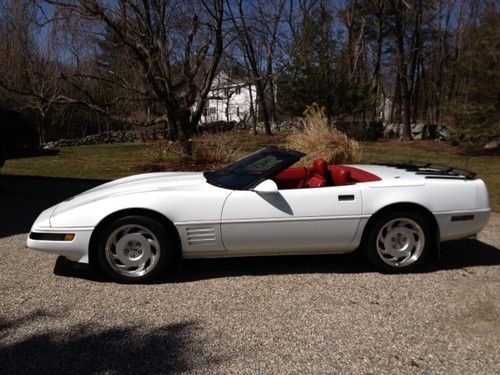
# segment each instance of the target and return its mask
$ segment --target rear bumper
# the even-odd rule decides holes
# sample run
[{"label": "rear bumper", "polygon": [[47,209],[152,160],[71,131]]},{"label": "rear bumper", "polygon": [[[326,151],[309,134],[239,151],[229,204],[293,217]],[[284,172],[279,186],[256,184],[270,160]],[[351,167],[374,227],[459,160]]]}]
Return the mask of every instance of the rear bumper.
[{"label": "rear bumper", "polygon": [[[39,228],[33,227],[27,239],[27,246],[32,249],[49,253],[53,253],[63,256],[69,260],[81,263],[88,263],[88,252],[90,240],[93,228]],[[57,234],[74,234],[74,238],[70,241],[46,239],[35,239],[31,237],[44,237],[43,234],[49,234],[48,238],[55,238]],[[32,235],[36,233],[38,235]]]},{"label": "rear bumper", "polygon": [[486,225],[491,215],[491,208],[486,209],[482,209],[462,211],[442,212],[435,213],[436,220],[437,220],[440,232],[440,240],[443,241],[465,238],[473,236],[482,230]]}]

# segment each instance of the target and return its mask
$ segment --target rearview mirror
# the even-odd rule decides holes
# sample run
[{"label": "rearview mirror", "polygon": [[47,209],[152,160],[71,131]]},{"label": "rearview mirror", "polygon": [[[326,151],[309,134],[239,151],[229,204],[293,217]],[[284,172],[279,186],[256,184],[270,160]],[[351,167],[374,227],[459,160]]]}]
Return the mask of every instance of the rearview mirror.
[{"label": "rearview mirror", "polygon": [[254,191],[258,193],[259,194],[270,194],[277,193],[278,191],[278,187],[276,183],[272,180],[268,179],[262,182],[252,189]]}]

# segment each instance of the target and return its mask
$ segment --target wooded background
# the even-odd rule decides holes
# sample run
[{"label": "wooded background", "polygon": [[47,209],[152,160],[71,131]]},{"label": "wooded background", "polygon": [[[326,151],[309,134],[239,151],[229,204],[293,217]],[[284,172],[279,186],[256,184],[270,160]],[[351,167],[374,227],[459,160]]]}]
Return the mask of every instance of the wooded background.
[{"label": "wooded background", "polygon": [[[162,126],[172,140],[179,140],[184,154],[192,153],[189,140],[197,130],[213,78],[219,71],[234,72],[255,85],[265,134],[272,134],[272,124],[301,114],[312,102],[324,107],[330,119],[342,118],[363,126],[379,119],[381,105],[387,101],[392,103],[390,122],[404,124],[403,139],[411,138],[410,124],[417,122],[448,125],[459,142],[480,143],[499,136],[500,92],[500,5],[494,0],[199,0],[185,1],[136,0],[0,0],[0,105],[3,120],[23,117],[25,122],[36,125],[33,142],[40,144],[64,137],[77,137],[129,127]],[[269,92],[277,101],[265,101]],[[9,131],[4,125],[2,131],[4,138]]]}]

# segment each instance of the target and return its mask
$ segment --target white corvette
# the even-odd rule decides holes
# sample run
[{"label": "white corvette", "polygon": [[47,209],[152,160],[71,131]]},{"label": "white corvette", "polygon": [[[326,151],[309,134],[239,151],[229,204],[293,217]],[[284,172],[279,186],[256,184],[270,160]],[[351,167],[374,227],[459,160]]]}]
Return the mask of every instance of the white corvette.
[{"label": "white corvette", "polygon": [[322,159],[315,160],[310,168],[290,167],[304,155],[299,152],[269,147],[253,153],[230,165],[214,172],[150,173],[123,178],[99,186],[43,211],[33,225],[27,241],[29,248],[60,254],[70,260],[98,266],[114,279],[123,282],[145,282],[168,271],[180,258],[204,258],[271,255],[346,253],[361,247],[370,262],[383,272],[400,272],[413,269],[423,263],[430,254],[438,251],[439,242],[474,235],[486,225],[491,213],[487,188],[482,180],[476,179],[473,173],[427,165],[329,165]]}]

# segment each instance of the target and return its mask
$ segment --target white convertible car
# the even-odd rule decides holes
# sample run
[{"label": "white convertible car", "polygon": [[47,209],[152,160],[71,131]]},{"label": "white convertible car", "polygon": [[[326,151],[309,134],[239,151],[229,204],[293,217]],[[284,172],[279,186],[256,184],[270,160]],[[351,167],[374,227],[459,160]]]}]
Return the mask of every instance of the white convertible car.
[{"label": "white convertible car", "polygon": [[488,192],[484,182],[469,172],[429,165],[330,165],[322,159],[315,160],[310,168],[290,167],[304,155],[300,152],[269,147],[251,154],[232,164],[214,172],[151,173],[127,177],[104,184],[65,201],[42,212],[33,225],[27,241],[29,248],[60,254],[70,260],[98,266],[114,279],[123,282],[145,282],[165,273],[181,258],[203,258],[305,254],[346,253],[361,248],[370,262],[382,272],[399,272],[411,270],[421,265],[430,254],[438,251],[440,241],[462,238],[476,234],[486,225],[491,213]]}]

